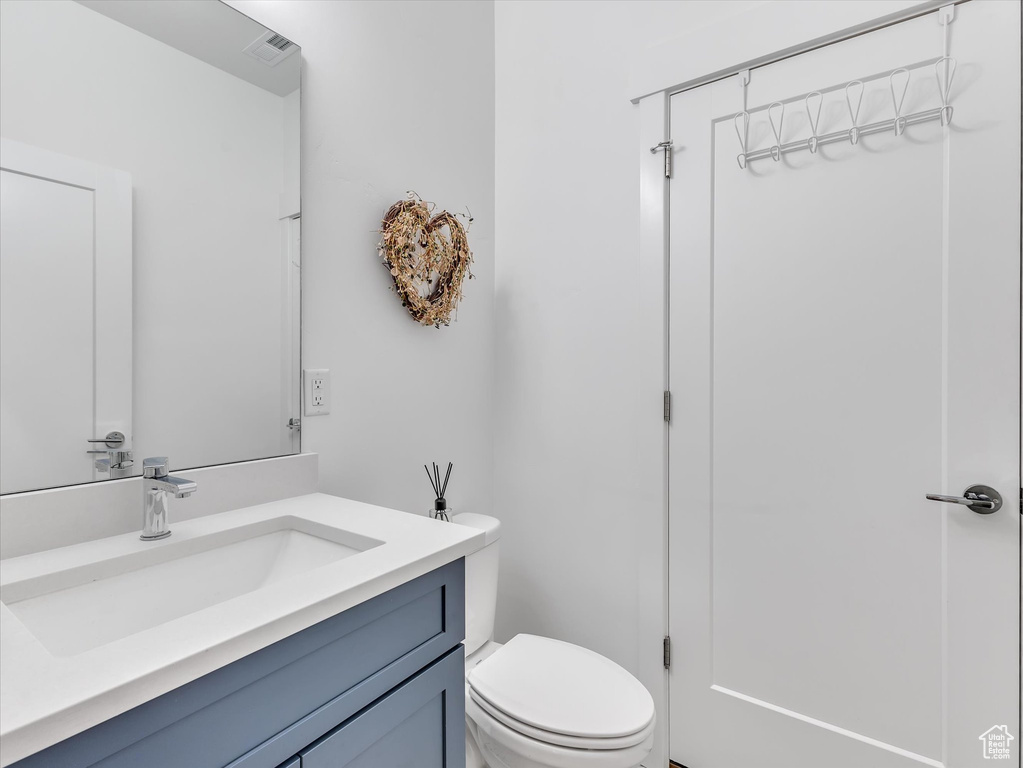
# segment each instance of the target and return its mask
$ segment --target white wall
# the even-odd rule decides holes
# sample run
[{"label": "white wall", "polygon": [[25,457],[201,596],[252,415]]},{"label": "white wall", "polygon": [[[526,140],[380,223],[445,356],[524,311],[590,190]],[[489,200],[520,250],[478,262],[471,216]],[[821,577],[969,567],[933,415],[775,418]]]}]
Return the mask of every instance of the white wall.
[{"label": "white wall", "polygon": [[134,447],[136,457],[168,454],[177,468],[277,455],[286,430],[280,419],[281,251],[278,218],[284,181],[284,99],[237,78],[69,0],[3,0],[0,75],[0,132],[2,136],[130,172],[134,190]]},{"label": "white wall", "polygon": [[550,635],[589,646],[637,672],[641,561],[659,543],[639,540],[638,521],[663,512],[638,503],[645,490],[637,486],[637,424],[658,412],[656,402],[640,413],[637,347],[639,327],[639,223],[638,108],[628,102],[627,84],[634,59],[643,49],[754,5],[746,2],[524,2],[501,0],[496,5],[496,188],[498,241],[496,278],[495,513],[504,523],[498,630],[499,640],[521,631]]},{"label": "white wall", "polygon": [[[303,46],[303,251],[303,367],[331,368],[333,381],[331,415],[303,418],[303,449],[320,453],[320,488],[327,492],[412,512],[423,512],[433,504],[423,462],[455,462],[448,498],[455,509],[491,513],[493,474],[493,353],[494,111],[493,4],[485,2],[310,2],[306,0],[230,0],[230,5]],[[439,330],[416,325],[389,290],[390,279],[376,252],[379,222],[387,208],[411,189],[448,210],[470,209],[476,219],[468,235],[476,262],[455,324]]]},{"label": "white wall", "polygon": [[[632,518],[661,511],[635,508],[634,462],[637,387],[631,360],[638,326],[638,109],[628,102],[627,83],[632,58],[644,48],[753,5],[742,2],[631,3],[497,2],[494,21],[488,3],[306,2],[302,0],[229,0],[233,6],[303,45],[304,365],[334,370],[333,414],[304,419],[303,447],[320,452],[321,490],[418,512],[430,503],[420,464],[432,459],[456,461],[451,498],[456,508],[495,513],[505,522],[498,632],[502,640],[521,630],[545,633],[587,645],[636,670],[639,561],[651,543],[637,540]],[[417,328],[398,309],[374,253],[375,226],[386,207],[409,187],[452,209],[466,203],[477,217],[470,238],[478,260],[457,325],[439,331]],[[418,70],[424,83],[450,84],[425,97],[396,83],[404,69]],[[496,277],[492,264],[493,188],[497,187],[499,244]],[[442,361],[435,383],[417,386],[413,378],[434,365]],[[496,184],[492,181],[493,103],[496,79]],[[431,33],[443,34],[447,45],[433,45]],[[496,43],[496,72],[490,57]]]},{"label": "white wall", "polygon": [[[631,60],[646,46],[667,40],[753,3],[661,3],[497,2],[493,21],[489,3],[421,3],[230,0],[233,6],[303,45],[303,156],[304,365],[334,370],[333,414],[303,419],[303,447],[320,453],[321,490],[416,512],[430,504],[421,464],[432,459],[456,461],[451,500],[458,509],[497,513],[504,523],[498,638],[523,631],[548,634],[590,646],[633,670],[637,669],[639,561],[650,544],[635,537],[633,518],[661,511],[635,508],[636,379],[631,358],[638,326],[638,108],[628,102],[627,86]],[[477,217],[470,238],[478,259],[457,324],[444,330],[420,329],[400,313],[375,256],[376,225],[385,208],[410,188],[452,209],[467,203]],[[400,72],[417,70],[424,83],[448,84],[425,96],[396,84]],[[495,277],[492,240],[495,187],[499,238]],[[430,384],[417,386],[414,378],[437,364],[441,370]],[[492,157],[496,79],[496,180]],[[433,45],[431,33],[443,34],[446,45]]]}]

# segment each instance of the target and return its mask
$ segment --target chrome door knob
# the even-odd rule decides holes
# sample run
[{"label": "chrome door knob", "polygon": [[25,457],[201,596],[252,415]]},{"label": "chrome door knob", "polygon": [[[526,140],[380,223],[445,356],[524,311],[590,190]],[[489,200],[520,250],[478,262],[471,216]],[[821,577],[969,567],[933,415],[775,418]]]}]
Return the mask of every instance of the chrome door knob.
[{"label": "chrome door knob", "polygon": [[999,510],[1002,505],[1002,496],[995,490],[987,485],[970,485],[963,493],[963,497],[934,494],[927,494],[926,498],[930,500],[967,506],[973,511],[979,514],[990,514]]}]

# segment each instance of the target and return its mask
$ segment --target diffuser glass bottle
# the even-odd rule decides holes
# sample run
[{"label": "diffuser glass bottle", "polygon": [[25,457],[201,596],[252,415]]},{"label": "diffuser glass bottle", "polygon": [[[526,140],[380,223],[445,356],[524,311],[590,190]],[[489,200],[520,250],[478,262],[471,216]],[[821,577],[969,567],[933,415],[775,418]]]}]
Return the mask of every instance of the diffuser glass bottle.
[{"label": "diffuser glass bottle", "polygon": [[446,521],[450,521],[450,515],[454,513],[448,508],[445,494],[453,467],[453,465],[450,461],[446,473],[442,482],[438,465],[434,462],[432,473],[429,467],[424,465],[431,483],[431,487],[436,497],[432,508],[428,511],[428,515],[432,518]]}]

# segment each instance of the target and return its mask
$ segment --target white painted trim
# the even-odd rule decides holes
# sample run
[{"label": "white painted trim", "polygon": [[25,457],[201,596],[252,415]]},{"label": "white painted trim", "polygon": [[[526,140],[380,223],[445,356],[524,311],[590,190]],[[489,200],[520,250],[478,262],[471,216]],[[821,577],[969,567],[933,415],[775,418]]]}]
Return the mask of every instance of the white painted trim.
[{"label": "white painted trim", "polygon": [[800,0],[772,0],[749,11],[692,32],[676,40],[649,49],[637,61],[630,78],[629,99],[640,106],[640,198],[641,362],[638,392],[642,400],[638,449],[643,461],[642,492],[637,523],[643,548],[639,576],[639,635],[641,639],[638,677],[653,695],[659,718],[653,750],[644,764],[652,768],[668,765],[669,710],[668,673],[658,664],[660,645],[668,627],[667,535],[668,519],[667,427],[661,417],[661,404],[656,395],[671,386],[668,380],[668,199],[670,184],[664,179],[662,157],[650,154],[650,147],[670,137],[670,93],[696,86],[919,15],[951,3],[947,0],[845,0],[815,4]]},{"label": "white painted trim", "polygon": [[[95,195],[95,236],[96,240],[95,281],[95,414],[97,437],[121,429],[128,438],[128,446],[133,447],[133,403],[134,381],[133,358],[133,309],[134,301],[133,272],[133,192],[131,175],[127,172],[97,166],[97,183]],[[96,479],[106,478],[107,474],[97,473]]]},{"label": "white painted trim", "polygon": [[807,2],[803,0],[772,0],[745,12],[650,48],[636,62],[630,75],[628,97],[634,104],[651,94],[677,91],[712,81],[744,69],[751,69],[814,48],[913,17],[950,3],[955,0],[851,0],[827,2]]},{"label": "white painted trim", "polygon": [[663,418],[663,391],[669,388],[667,369],[668,332],[667,277],[667,211],[669,184],[663,173],[664,161],[661,152],[653,154],[648,150],[668,136],[668,95],[662,93],[640,101],[640,261],[639,266],[641,321],[639,382],[637,388],[640,419],[638,448],[642,475],[637,486],[643,490],[638,500],[637,531],[643,550],[639,566],[638,582],[639,634],[641,640],[638,676],[654,698],[657,714],[654,746],[644,765],[653,768],[667,765],[668,707],[667,673],[662,664],[662,640],[667,631],[667,438],[667,425]]},{"label": "white painted trim", "polygon": [[290,419],[301,419],[301,362],[300,358],[301,300],[301,217],[297,215],[281,219],[281,274],[282,278],[281,299],[282,342],[281,347],[281,404],[280,421],[282,454],[298,453],[301,449],[301,430],[291,430],[286,426]]},{"label": "white painted trim", "polygon": [[20,142],[5,138],[0,138],[0,168],[40,178],[57,180],[62,183],[94,191],[98,187],[101,167],[91,162],[78,158],[53,152]]}]

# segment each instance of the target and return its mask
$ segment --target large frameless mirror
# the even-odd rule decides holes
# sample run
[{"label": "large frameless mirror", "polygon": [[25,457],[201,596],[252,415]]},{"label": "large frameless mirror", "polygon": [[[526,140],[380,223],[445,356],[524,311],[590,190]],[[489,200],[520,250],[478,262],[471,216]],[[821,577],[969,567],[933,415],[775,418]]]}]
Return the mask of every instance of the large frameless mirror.
[{"label": "large frameless mirror", "polygon": [[298,46],[217,0],[4,0],[0,5],[0,477],[0,494],[138,475],[145,456],[168,455],[175,470],[299,452],[300,88],[301,57]]}]

